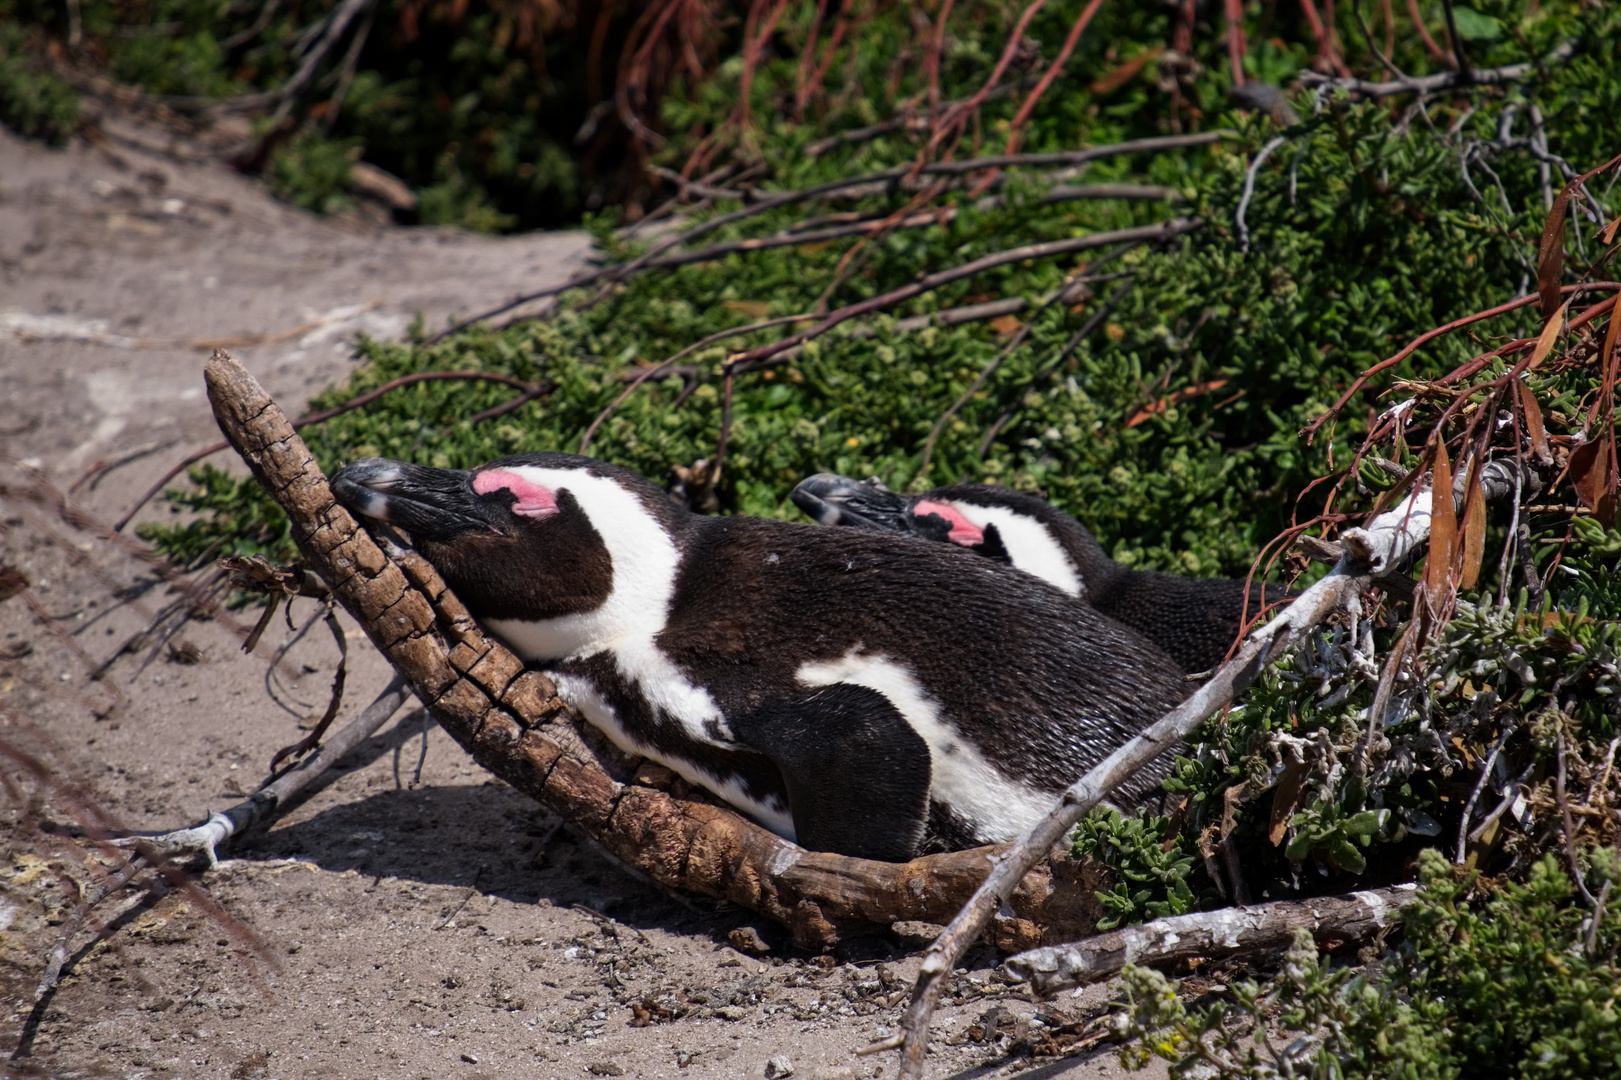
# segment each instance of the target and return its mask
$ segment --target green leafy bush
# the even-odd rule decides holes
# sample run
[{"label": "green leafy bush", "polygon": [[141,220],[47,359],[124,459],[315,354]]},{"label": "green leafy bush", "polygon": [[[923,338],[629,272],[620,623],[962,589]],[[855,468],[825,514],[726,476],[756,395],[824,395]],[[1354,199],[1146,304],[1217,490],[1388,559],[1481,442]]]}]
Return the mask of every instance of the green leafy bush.
[{"label": "green leafy bush", "polygon": [[[1551,854],[1532,864],[1526,883],[1496,885],[1458,877],[1445,858],[1431,850],[1420,854],[1422,890],[1403,918],[1403,938],[1387,960],[1362,968],[1338,966],[1319,956],[1309,933],[1302,931],[1275,978],[1264,984],[1246,982],[1232,987],[1229,999],[1189,1010],[1162,974],[1129,968],[1125,980],[1128,1008],[1121,1016],[1121,1031],[1134,1041],[1121,1055],[1128,1068],[1142,1067],[1155,1057],[1170,1061],[1174,1077],[1251,1078],[1290,1076],[1337,1077],[1345,1080],[1566,1077],[1600,1077],[1621,1075],[1621,1020],[1613,993],[1621,977],[1615,957],[1621,942],[1621,916],[1612,905],[1597,914],[1579,899],[1570,875]],[[1612,879],[1617,855],[1611,847],[1588,852],[1590,888]]]},{"label": "green leafy bush", "polygon": [[[1088,858],[1114,869],[1117,881],[1106,891],[1097,894],[1106,914],[1097,926],[1100,930],[1194,911],[1200,902],[1193,889],[1199,883],[1195,845],[1187,834],[1171,828],[1171,819],[1141,811],[1129,817],[1112,808],[1098,808],[1081,821],[1072,835],[1072,852],[1076,858]],[[1206,903],[1215,899],[1206,885]]]},{"label": "green leafy bush", "polygon": [[0,19],[0,121],[24,136],[41,139],[53,145],[62,145],[77,127],[79,113],[79,98],[68,85],[44,70],[37,52],[41,35],[26,28]]}]

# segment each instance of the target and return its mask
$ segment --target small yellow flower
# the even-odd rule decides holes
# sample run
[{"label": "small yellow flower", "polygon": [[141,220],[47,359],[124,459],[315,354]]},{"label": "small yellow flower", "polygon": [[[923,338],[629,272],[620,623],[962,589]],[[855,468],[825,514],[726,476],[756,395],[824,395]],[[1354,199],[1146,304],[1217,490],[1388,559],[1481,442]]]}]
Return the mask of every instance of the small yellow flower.
[{"label": "small yellow flower", "polygon": [[857,437],[852,436],[847,439],[847,447],[854,448],[860,445],[860,439]]}]

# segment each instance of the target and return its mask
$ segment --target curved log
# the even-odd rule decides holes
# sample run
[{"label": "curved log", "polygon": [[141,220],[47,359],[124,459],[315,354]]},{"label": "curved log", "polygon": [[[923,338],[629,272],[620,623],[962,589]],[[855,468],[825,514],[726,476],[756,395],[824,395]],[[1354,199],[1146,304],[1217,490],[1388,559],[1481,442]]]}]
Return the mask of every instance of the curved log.
[{"label": "curved log", "polygon": [[[291,517],[293,537],[303,556],[450,735],[484,768],[549,807],[634,869],[668,886],[728,899],[788,926],[798,947],[822,952],[847,935],[869,931],[900,920],[948,923],[982,883],[1003,846],[925,856],[901,865],[805,851],[665,776],[666,769],[643,769],[634,782],[619,782],[587,754],[577,754],[583,735],[546,675],[526,668],[501,642],[484,634],[427,561],[409,551],[390,557],[332,496],[322,472],[280,408],[237,360],[217,350],[205,368],[208,393],[218,424],[258,480]],[[994,945],[1011,952],[1092,934],[1102,913],[1094,894],[1110,883],[1105,869],[1056,855],[1028,873],[988,935]]]}]

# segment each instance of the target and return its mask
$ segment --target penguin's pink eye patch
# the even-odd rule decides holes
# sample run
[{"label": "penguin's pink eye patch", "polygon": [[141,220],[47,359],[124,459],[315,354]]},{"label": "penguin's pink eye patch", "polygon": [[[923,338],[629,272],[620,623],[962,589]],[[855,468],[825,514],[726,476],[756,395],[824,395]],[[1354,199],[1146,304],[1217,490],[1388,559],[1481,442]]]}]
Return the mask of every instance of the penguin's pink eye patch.
[{"label": "penguin's pink eye patch", "polygon": [[969,521],[959,510],[948,504],[925,501],[916,504],[913,509],[914,516],[921,518],[931,515],[936,515],[946,520],[950,526],[949,541],[963,546],[972,547],[981,544],[984,539],[983,530]]},{"label": "penguin's pink eye patch", "polygon": [[495,468],[477,474],[473,481],[473,489],[477,494],[484,495],[503,489],[511,491],[517,499],[510,508],[514,514],[540,519],[549,517],[559,512],[555,494],[551,489],[534,482],[515,472]]}]

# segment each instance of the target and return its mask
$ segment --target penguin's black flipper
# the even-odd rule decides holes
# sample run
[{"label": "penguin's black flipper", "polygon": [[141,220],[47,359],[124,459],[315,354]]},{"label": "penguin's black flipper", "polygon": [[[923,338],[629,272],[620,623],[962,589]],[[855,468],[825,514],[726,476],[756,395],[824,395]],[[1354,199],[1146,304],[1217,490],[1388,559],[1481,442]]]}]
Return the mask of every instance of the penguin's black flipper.
[{"label": "penguin's black flipper", "polygon": [[931,763],[929,746],[885,695],[866,687],[840,683],[772,701],[747,716],[728,721],[736,738],[768,757],[782,771],[799,845],[807,849],[891,862],[911,860],[921,844],[929,810]]}]

